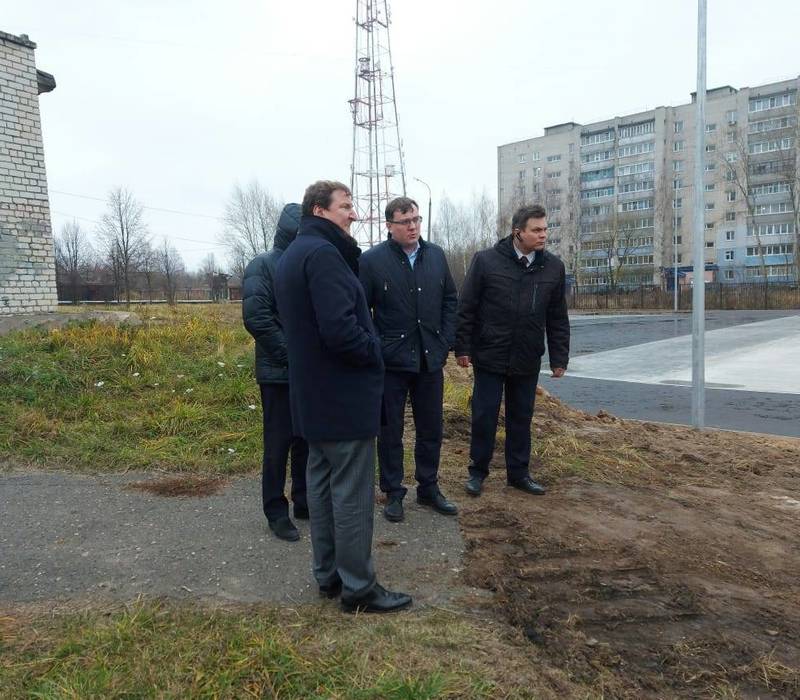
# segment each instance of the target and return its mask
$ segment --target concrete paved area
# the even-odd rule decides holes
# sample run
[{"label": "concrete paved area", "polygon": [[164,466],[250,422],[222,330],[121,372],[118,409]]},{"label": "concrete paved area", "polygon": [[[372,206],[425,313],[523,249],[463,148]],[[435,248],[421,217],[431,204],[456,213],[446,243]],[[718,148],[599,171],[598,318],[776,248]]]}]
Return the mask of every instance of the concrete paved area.
[{"label": "concrete paved area", "polygon": [[[269,532],[260,505],[260,481],[255,477],[236,478],[221,492],[210,497],[168,498],[125,489],[130,482],[158,478],[154,473],[92,476],[32,471],[28,472],[0,472],[0,602],[81,599],[129,600],[137,596],[202,597],[223,601],[297,603],[319,599],[312,575],[308,521],[297,521],[302,540],[293,544],[278,540]],[[378,580],[387,587],[408,591],[415,597],[415,605],[443,605],[463,590],[456,581],[464,547],[456,518],[439,515],[406,499],[407,521],[390,525],[380,514],[381,506],[377,504],[373,548]]]},{"label": "concrete paved area", "polygon": [[[800,394],[800,316],[787,317],[708,331],[705,335],[705,379],[709,387],[765,392]],[[570,376],[654,384],[674,384],[691,383],[692,353],[692,335],[685,335],[675,338],[656,341],[579,357],[570,363]]]},{"label": "concrete paved area", "polygon": [[[568,373],[562,380],[552,380],[543,373],[541,383],[549,391],[571,405],[593,413],[604,410],[622,417],[687,424],[691,423],[691,314],[654,314],[646,315],[590,316],[572,315],[572,357]],[[708,311],[706,317],[706,422],[708,426],[800,437],[800,311]]]}]

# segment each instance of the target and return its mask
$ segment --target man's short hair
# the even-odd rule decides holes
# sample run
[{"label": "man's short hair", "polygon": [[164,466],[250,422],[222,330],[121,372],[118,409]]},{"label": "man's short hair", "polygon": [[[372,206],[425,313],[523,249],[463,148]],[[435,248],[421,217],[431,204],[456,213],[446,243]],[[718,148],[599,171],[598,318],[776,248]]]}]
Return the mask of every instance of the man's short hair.
[{"label": "man's short hair", "polygon": [[344,191],[349,196],[353,196],[349,187],[341,182],[328,180],[321,180],[309,185],[305,191],[302,203],[302,214],[305,216],[313,215],[313,210],[315,206],[319,206],[326,210],[330,207],[333,193],[338,190]]},{"label": "man's short hair", "polygon": [[547,217],[545,207],[538,205],[526,205],[517,209],[513,215],[511,225],[513,230],[519,229],[520,230],[524,229],[529,219],[538,219]]},{"label": "man's short hair", "polygon": [[406,197],[397,197],[388,203],[385,210],[385,216],[387,223],[393,220],[395,211],[396,212],[404,213],[409,211],[413,208],[419,209],[417,202],[410,198]]}]

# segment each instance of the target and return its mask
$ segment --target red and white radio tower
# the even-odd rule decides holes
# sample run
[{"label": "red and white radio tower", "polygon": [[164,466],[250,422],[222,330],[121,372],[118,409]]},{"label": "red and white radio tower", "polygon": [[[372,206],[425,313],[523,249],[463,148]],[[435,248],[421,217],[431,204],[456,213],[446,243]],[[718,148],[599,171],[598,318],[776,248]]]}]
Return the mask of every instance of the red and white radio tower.
[{"label": "red and white radio tower", "polygon": [[399,128],[389,32],[390,14],[387,0],[357,0],[356,37],[355,96],[349,101],[353,118],[353,151],[351,167],[351,187],[359,222],[353,225],[353,234],[361,246],[371,246],[380,242],[384,233],[384,209],[389,200],[406,193],[406,177]]}]

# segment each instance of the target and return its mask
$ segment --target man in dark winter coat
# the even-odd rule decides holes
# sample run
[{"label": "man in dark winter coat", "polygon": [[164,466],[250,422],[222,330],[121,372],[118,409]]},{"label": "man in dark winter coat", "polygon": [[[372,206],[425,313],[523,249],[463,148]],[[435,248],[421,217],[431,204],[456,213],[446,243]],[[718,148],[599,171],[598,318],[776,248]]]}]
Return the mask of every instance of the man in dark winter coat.
[{"label": "man in dark winter coat", "polygon": [[388,203],[385,213],[389,239],[365,252],[360,262],[360,276],[380,339],[386,371],[384,382],[383,409],[385,420],[377,441],[381,490],[388,496],[383,516],[394,523],[404,520],[403,499],[407,491],[403,486],[403,432],[406,401],[410,393],[416,433],[415,450],[417,501],[443,514],[456,515],[457,507],[446,499],[438,488],[438,471],[442,439],[443,368],[454,339],[457,292],[442,248],[420,239],[421,219],[416,201],[401,196]]},{"label": "man in dark winter coat", "polygon": [[545,250],[547,231],[546,213],[543,207],[535,205],[518,208],[512,219],[512,235],[500,240],[493,248],[478,252],[473,259],[464,284],[459,305],[455,351],[458,364],[463,367],[474,365],[474,377],[469,475],[465,490],[472,496],[480,495],[493,453],[500,402],[505,390],[505,456],[508,484],[532,495],[545,494],[544,487],[532,480],[529,471],[531,440],[530,430],[536,389],[546,337],[552,377],[562,377],[568,365],[570,330],[565,293],[565,269],[561,260]]},{"label": "man in dark winter coat", "polygon": [[262,472],[262,505],[271,530],[282,540],[297,541],[300,534],[289,516],[287,499],[284,494],[287,460],[291,451],[291,492],[295,518],[308,520],[305,475],[308,452],[306,441],[293,435],[289,399],[288,374],[288,359],[285,339],[275,300],[273,280],[278,261],[286,248],[296,236],[301,214],[300,204],[285,205],[279,220],[272,249],[255,257],[245,269],[242,284],[243,290],[242,309],[244,325],[256,341],[255,355],[256,378],[260,388],[263,417],[264,446]]},{"label": "man in dark winter coat", "polygon": [[333,597],[341,593],[344,611],[388,612],[410,606],[411,596],[386,590],[377,583],[371,553],[373,527],[375,439],[379,429],[384,366],[377,337],[358,277],[359,249],[348,231],[356,218],[350,190],[340,182],[322,181],[310,185],[305,192],[299,234],[283,255],[276,273],[276,295],[288,345],[290,400],[294,429],[309,442],[307,481],[315,577],[322,595]]}]

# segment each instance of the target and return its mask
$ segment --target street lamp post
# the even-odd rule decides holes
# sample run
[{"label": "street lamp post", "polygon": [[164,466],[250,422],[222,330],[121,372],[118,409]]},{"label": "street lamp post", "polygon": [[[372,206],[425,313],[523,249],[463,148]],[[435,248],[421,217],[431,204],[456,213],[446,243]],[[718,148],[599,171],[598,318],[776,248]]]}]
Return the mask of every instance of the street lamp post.
[{"label": "street lamp post", "polygon": [[421,183],[427,188],[429,197],[428,202],[428,216],[427,237],[428,241],[432,243],[431,236],[432,200],[431,189],[429,185],[418,177],[414,177],[413,179]]}]

